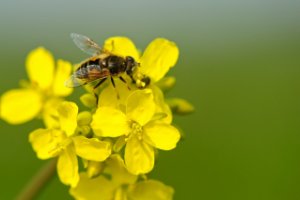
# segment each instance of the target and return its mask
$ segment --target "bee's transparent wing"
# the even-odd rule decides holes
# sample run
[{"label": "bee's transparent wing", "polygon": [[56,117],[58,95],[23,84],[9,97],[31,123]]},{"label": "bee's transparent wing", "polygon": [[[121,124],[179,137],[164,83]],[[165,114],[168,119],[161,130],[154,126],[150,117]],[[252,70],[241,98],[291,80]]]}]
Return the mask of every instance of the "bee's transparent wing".
[{"label": "bee's transparent wing", "polygon": [[88,82],[86,80],[77,78],[78,77],[74,74],[70,76],[68,80],[65,81],[65,85],[66,87],[70,87],[71,88],[76,87],[87,84]]},{"label": "bee's transparent wing", "polygon": [[70,35],[77,47],[81,49],[83,51],[90,55],[96,55],[100,53],[101,51],[101,47],[91,39],[86,36],[75,33],[71,33]]},{"label": "bee's transparent wing", "polygon": [[100,70],[97,69],[97,65],[88,65],[87,68],[88,73],[86,74],[82,73],[82,71],[81,70],[77,70],[70,76],[68,80],[65,81],[65,86],[68,87],[76,87],[91,83],[101,79],[107,78],[110,74],[109,70],[105,68]]}]

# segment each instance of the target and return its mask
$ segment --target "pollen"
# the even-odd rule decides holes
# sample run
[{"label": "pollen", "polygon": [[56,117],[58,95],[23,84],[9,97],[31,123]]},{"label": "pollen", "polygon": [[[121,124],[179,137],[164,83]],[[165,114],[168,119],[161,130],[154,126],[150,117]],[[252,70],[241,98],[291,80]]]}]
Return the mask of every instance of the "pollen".
[{"label": "pollen", "polygon": [[143,127],[138,123],[134,121],[132,121],[131,126],[131,134],[129,135],[136,136],[138,136],[136,137],[140,140],[144,139],[142,137]]}]

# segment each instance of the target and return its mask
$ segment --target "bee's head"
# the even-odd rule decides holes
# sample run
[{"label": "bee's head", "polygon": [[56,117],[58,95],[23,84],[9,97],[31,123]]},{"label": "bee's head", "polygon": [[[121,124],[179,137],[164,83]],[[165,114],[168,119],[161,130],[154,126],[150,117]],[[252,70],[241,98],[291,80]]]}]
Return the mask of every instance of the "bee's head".
[{"label": "bee's head", "polygon": [[126,73],[129,75],[131,75],[137,66],[139,66],[139,63],[136,62],[133,57],[129,56],[128,55],[125,59],[126,67]]}]

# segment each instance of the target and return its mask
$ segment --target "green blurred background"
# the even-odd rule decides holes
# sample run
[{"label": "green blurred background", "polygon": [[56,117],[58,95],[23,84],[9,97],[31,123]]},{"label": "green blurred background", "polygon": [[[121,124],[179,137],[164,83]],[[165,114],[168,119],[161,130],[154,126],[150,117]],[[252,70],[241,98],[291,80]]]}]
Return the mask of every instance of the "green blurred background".
[{"label": "green blurred background", "polygon": [[[27,78],[24,63],[27,53],[34,48],[41,45],[52,51],[56,58],[62,58],[75,63],[87,57],[72,42],[68,35],[72,32],[78,32],[89,36],[101,44],[108,37],[118,35],[130,37],[140,49],[144,49],[151,40],[157,37],[165,37],[176,42],[180,49],[180,60],[170,74],[175,75],[177,79],[176,87],[166,96],[184,97],[195,105],[197,112],[188,116],[176,116],[175,123],[185,131],[186,137],[176,150],[168,152],[160,152],[156,167],[151,176],[158,179],[175,188],[175,200],[191,199],[220,200],[292,200],[300,199],[300,37],[300,1],[255,0],[251,1],[236,0],[196,1],[123,1],[119,0],[109,1],[34,1],[0,0],[0,49],[1,65],[0,94],[12,88],[18,87],[18,80]],[[0,120],[1,137],[0,142],[1,163],[0,168],[0,199],[13,199],[21,188],[44,163],[36,158],[28,142],[28,132],[43,125],[38,121],[16,126],[12,126]],[[37,199],[71,199],[67,192],[68,188],[63,186],[56,177]]]}]

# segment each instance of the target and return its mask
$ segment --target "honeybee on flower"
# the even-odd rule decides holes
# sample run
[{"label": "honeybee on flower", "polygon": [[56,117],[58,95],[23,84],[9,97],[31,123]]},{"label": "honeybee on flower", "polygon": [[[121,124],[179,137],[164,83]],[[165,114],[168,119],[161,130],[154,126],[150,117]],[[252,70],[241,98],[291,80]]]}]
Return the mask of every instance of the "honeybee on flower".
[{"label": "honeybee on flower", "polygon": [[80,35],[81,34],[72,33],[71,36],[75,44],[82,50],[92,56],[86,60],[79,64],[79,66],[72,75],[64,84],[68,87],[75,87],[87,84],[87,83],[99,81],[92,87],[95,89],[98,87],[108,79],[110,79],[111,83],[115,88],[115,83],[114,78],[117,78],[126,84],[127,84],[126,80],[121,76],[125,73],[132,78],[134,70],[139,64],[134,59],[134,58],[128,55],[124,57],[116,55],[107,50],[103,49],[91,39],[86,36]]},{"label": "honeybee on flower", "polygon": [[[41,117],[44,121],[46,127],[36,129],[30,132],[29,139],[33,149],[39,159],[57,159],[57,171],[60,181],[64,184],[70,186],[70,194],[76,199],[84,199],[88,200],[99,199],[107,200],[116,199],[124,199],[140,200],[144,199],[159,200],[172,200],[174,189],[156,180],[148,179],[147,175],[155,166],[155,158],[157,154],[157,149],[170,151],[176,147],[181,137],[180,131],[172,124],[173,118],[173,111],[184,114],[194,110],[193,106],[181,98],[166,99],[164,93],[175,85],[175,77],[164,77],[178,60],[179,50],[175,43],[164,38],[157,38],[150,43],[142,54],[128,37],[112,37],[105,40],[102,48],[88,37],[77,34],[71,34],[76,46],[92,56],[81,63],[72,74],[72,64],[66,61],[58,60],[56,68],[52,54],[42,47],[33,50],[29,55],[26,62],[26,66],[30,81],[23,82],[23,88],[6,92],[1,96],[0,117],[11,124],[17,124],[26,122],[36,117]],[[88,92],[79,97],[81,101],[88,109],[80,112],[79,107],[75,102],[65,101],[64,98],[72,93],[73,87],[84,85]],[[79,166],[79,158],[83,163],[83,170]]]}]

